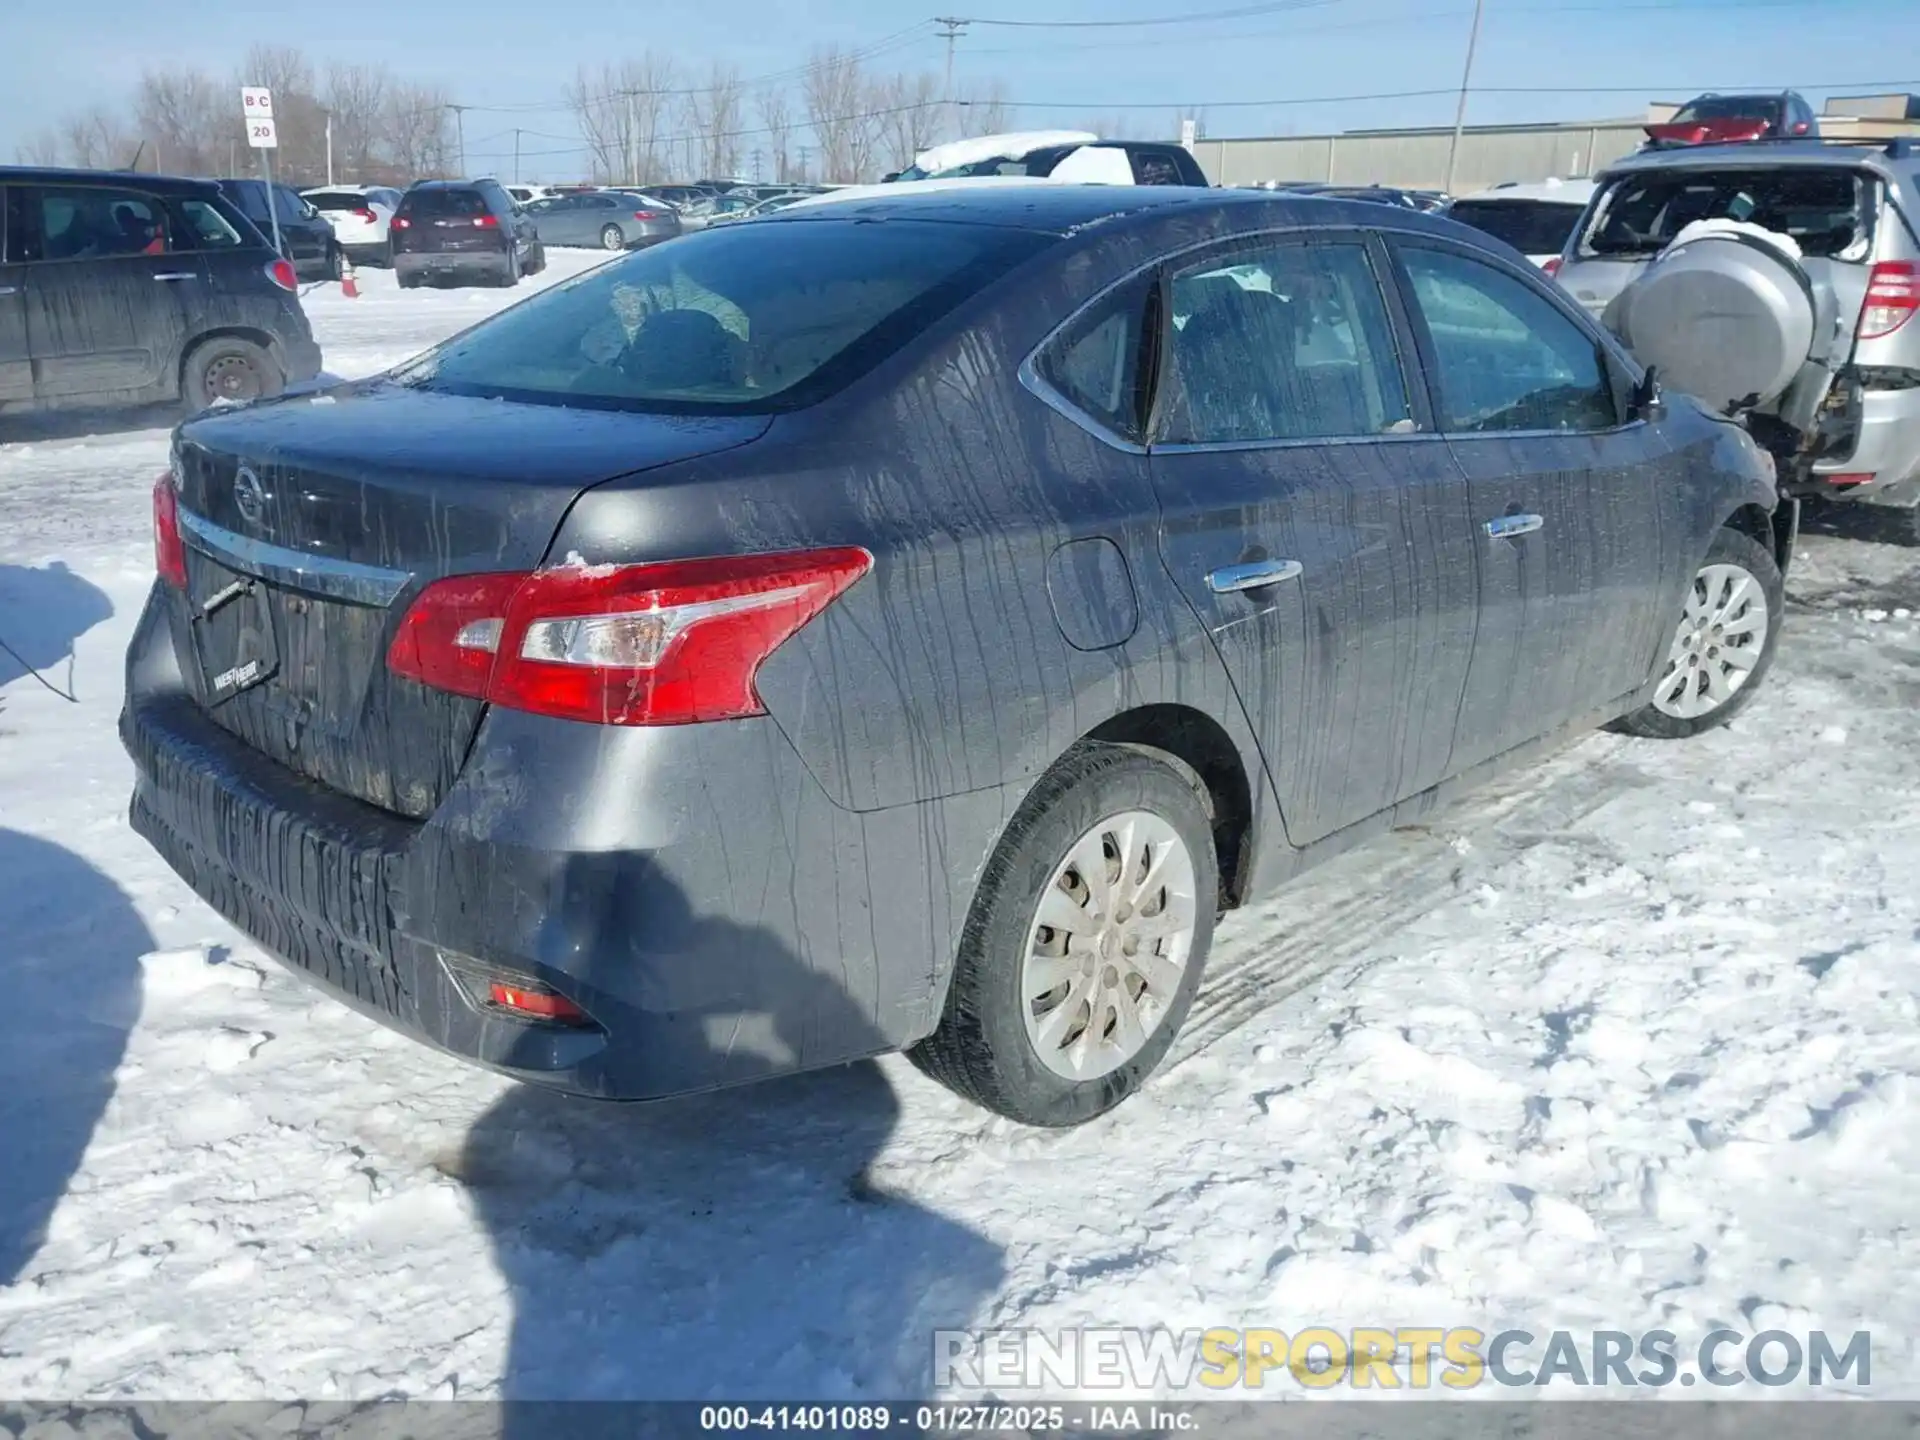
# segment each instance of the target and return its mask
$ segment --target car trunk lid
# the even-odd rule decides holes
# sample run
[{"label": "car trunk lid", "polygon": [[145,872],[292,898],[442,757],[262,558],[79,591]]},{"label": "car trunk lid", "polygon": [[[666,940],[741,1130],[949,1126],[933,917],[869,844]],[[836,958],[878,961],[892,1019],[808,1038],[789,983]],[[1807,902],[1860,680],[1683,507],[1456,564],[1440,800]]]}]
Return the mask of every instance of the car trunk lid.
[{"label": "car trunk lid", "polygon": [[451,574],[532,569],[540,563],[568,508],[583,490],[602,481],[747,443],[766,430],[765,417],[697,418],[571,410],[564,425],[552,424],[550,408],[377,385],[209,416],[183,427],[173,462],[188,556],[188,587],[174,596],[177,657],[202,706],[227,731],[314,781],[402,815],[424,817],[438,805],[458,772],[485,706],[399,679],[388,672],[384,657],[402,612],[425,584]]}]

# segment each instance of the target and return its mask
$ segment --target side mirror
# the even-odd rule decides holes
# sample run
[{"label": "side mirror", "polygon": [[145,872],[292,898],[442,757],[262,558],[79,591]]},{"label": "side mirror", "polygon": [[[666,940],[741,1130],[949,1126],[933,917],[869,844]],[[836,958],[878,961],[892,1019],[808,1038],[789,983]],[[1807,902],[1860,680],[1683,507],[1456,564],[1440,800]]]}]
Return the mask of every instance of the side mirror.
[{"label": "side mirror", "polygon": [[1665,416],[1666,404],[1657,366],[1649,365],[1642,378],[1634,387],[1630,399],[1631,419],[1657,421]]}]

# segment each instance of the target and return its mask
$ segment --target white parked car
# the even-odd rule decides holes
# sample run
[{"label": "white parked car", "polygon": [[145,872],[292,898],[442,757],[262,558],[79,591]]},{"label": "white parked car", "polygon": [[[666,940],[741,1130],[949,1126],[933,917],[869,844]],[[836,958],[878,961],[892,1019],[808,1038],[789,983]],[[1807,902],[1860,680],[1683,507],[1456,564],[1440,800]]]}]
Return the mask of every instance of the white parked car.
[{"label": "white parked car", "polygon": [[1597,189],[1593,181],[1551,179],[1537,183],[1510,182],[1453,201],[1445,211],[1448,217],[1505,241],[1550,274],[1556,272],[1562,251]]},{"label": "white parked car", "polygon": [[340,248],[353,263],[387,265],[391,263],[390,236],[391,221],[401,202],[402,192],[392,187],[336,185],[303,191],[302,195],[330,224]]},{"label": "white parked car", "polygon": [[561,192],[556,187],[534,184],[512,184],[504,187],[516,203],[524,207],[536,201],[558,197]]},{"label": "white parked car", "polygon": [[972,190],[993,186],[1080,184],[1210,186],[1209,180],[1189,151],[1172,142],[1103,139],[1087,131],[1037,131],[999,134],[951,142],[920,153],[913,166],[878,184],[842,187],[796,202],[792,209],[891,196],[903,191]]}]

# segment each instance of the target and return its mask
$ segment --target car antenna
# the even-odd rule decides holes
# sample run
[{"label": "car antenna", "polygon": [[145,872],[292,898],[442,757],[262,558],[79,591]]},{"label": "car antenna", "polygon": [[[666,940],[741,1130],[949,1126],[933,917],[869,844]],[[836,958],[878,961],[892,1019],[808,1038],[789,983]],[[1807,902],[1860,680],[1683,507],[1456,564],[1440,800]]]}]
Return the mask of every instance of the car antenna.
[{"label": "car antenna", "polygon": [[124,168],[129,172],[135,171],[144,152],[146,142],[142,137],[132,158]]}]

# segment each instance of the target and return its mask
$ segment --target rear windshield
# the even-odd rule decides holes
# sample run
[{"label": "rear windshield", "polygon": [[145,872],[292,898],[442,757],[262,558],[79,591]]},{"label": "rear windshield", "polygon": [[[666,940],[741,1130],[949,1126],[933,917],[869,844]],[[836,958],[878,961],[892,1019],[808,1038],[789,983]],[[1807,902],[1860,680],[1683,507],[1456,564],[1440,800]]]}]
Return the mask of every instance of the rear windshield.
[{"label": "rear windshield", "polygon": [[487,208],[483,198],[477,191],[434,189],[409,192],[403,200],[403,208],[413,217],[473,217],[486,213]]},{"label": "rear windshield", "polygon": [[395,374],[399,382],[435,390],[571,406],[685,413],[753,413],[799,408],[832,394],[957,304],[1050,243],[1055,237],[988,226],[824,220],[713,228],[596,269],[478,325]]},{"label": "rear windshield", "polygon": [[1781,119],[1784,102],[1780,97],[1728,96],[1702,97],[1686,105],[1673,116],[1674,123],[1730,119],[1763,119],[1777,124]]},{"label": "rear windshield", "polygon": [[1448,217],[1470,226],[1498,239],[1527,255],[1559,255],[1584,210],[1583,204],[1550,201],[1495,200],[1455,202],[1447,212]]},{"label": "rear windshield", "polygon": [[1650,256],[1665,248],[1687,224],[1704,219],[1729,219],[1758,225],[1793,238],[1805,254],[1825,258],[1863,257],[1871,238],[1878,183],[1870,174],[1839,168],[1794,167],[1769,170],[1672,170],[1630,176],[1614,182],[1585,241],[1587,251],[1597,255]]},{"label": "rear windshield", "polygon": [[369,199],[360,193],[339,191],[317,191],[307,193],[305,199],[318,210],[351,211],[366,208]]}]

